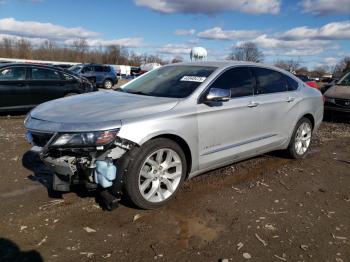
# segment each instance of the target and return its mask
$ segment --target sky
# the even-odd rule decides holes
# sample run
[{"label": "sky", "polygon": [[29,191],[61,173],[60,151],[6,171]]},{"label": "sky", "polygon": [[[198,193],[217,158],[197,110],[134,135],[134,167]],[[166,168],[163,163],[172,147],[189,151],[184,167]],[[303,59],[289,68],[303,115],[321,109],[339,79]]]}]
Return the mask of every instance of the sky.
[{"label": "sky", "polygon": [[17,39],[25,38],[38,46],[46,40],[52,40],[63,45],[71,45],[75,39],[85,38],[91,47],[106,46],[112,44],[119,44],[138,54],[147,53],[157,54],[164,59],[171,59],[176,56],[181,56],[185,61],[189,59],[190,49],[195,46],[202,46],[208,50],[208,60],[224,60],[233,48],[246,41],[254,42],[264,53],[266,63],[272,63],[279,59],[293,59],[310,68],[325,65],[332,66],[343,57],[350,56],[350,0],[159,0],[0,0],[0,40],[5,37]]}]

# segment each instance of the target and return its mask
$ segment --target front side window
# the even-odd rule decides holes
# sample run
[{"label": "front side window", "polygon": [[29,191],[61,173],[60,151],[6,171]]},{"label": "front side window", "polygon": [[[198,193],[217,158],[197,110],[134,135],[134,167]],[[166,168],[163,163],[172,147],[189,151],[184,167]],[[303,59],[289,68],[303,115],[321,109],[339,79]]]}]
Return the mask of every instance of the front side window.
[{"label": "front side window", "polygon": [[262,68],[254,68],[254,73],[256,77],[257,81],[257,90],[258,94],[265,94],[288,91],[287,90],[287,84],[284,77],[282,73],[273,70]]},{"label": "front side window", "polygon": [[80,65],[76,65],[71,67],[67,70],[69,70],[73,72],[73,73],[77,74],[82,70],[82,66]]},{"label": "front side window", "polygon": [[71,81],[74,80],[74,77],[66,73],[61,74],[63,75],[63,79],[67,81]]},{"label": "front side window", "polygon": [[94,71],[97,72],[104,72],[104,67],[102,66],[94,66]]},{"label": "front side window", "polygon": [[82,70],[80,71],[83,73],[89,73],[94,71],[92,66],[84,66]]},{"label": "front side window", "polygon": [[61,76],[59,72],[54,70],[43,68],[32,68],[32,80],[61,80]]},{"label": "front side window", "polygon": [[202,83],[216,70],[216,67],[194,66],[166,66],[152,71],[140,77],[126,85],[121,89],[118,90],[129,93],[131,93],[152,96],[176,98],[183,98],[188,96]]},{"label": "front side window", "polygon": [[25,80],[26,76],[26,68],[24,67],[19,67],[15,66],[17,67],[11,67],[5,68],[0,70],[0,81],[21,80]]},{"label": "front side window", "polygon": [[211,86],[211,88],[230,89],[232,98],[237,97],[250,96],[254,94],[255,79],[253,77],[250,69],[246,67],[240,67],[238,68],[233,68],[228,70],[218,77]]}]

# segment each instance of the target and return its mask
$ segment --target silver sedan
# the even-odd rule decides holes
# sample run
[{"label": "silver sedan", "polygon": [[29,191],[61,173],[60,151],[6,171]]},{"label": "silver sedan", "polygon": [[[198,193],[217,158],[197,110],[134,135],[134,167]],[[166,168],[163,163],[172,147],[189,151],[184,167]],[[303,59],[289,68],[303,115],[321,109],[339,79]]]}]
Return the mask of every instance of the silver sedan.
[{"label": "silver sedan", "polygon": [[323,101],[321,93],[317,90],[309,87],[293,75],[280,69],[266,65],[242,62],[197,62],[170,65],[154,70],[128,83],[115,91],[103,91],[64,98],[45,103],[31,111],[25,121],[28,140],[34,145],[33,149],[39,153],[43,162],[51,168],[54,176],[53,189],[67,192],[72,184],[81,183],[92,189],[103,189],[114,195],[127,195],[137,206],[147,209],[156,208],[164,204],[174,197],[184,180],[216,168],[274,150],[285,150],[293,158],[301,158],[305,156],[309,148],[313,133],[318,129],[323,117]]}]

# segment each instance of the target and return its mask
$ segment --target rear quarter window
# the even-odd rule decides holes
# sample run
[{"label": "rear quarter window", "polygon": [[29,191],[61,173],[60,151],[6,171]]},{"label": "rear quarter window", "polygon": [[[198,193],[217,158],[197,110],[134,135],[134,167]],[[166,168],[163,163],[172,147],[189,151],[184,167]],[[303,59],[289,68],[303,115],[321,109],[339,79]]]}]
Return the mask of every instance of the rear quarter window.
[{"label": "rear quarter window", "polygon": [[292,78],[285,75],[285,78],[287,82],[287,85],[288,91],[292,91],[297,90],[299,85],[298,82],[293,79]]}]

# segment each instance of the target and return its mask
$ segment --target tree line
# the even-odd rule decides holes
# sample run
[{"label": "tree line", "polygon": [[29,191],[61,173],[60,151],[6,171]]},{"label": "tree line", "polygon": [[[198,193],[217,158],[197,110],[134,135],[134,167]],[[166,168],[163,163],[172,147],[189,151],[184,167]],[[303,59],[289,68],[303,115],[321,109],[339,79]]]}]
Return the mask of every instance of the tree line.
[{"label": "tree line", "polygon": [[[158,55],[140,54],[130,51],[125,47],[117,45],[111,45],[104,47],[91,48],[85,39],[75,40],[71,46],[63,46],[51,41],[46,41],[38,46],[32,44],[28,40],[22,39],[16,40],[8,38],[4,38],[0,43],[0,57],[7,58],[29,59],[38,60],[61,61],[84,63],[120,64],[135,66],[146,63],[159,63],[161,64],[183,62],[182,56],[176,56],[170,61],[165,61]],[[298,60],[276,60],[273,65],[294,73],[307,75],[311,77],[320,77],[326,73],[331,73],[338,77],[350,70],[350,57],[345,57],[332,67],[328,66],[319,66],[310,71],[306,66],[302,66],[302,62]],[[228,60],[244,61],[259,62],[263,62],[265,57],[263,53],[254,42],[245,42],[233,48],[231,52],[227,57]]]},{"label": "tree line", "polygon": [[16,40],[8,38],[4,38],[0,43],[0,57],[7,58],[29,59],[38,60],[61,61],[84,63],[118,64],[137,66],[143,63],[165,63],[158,55],[141,54],[141,55],[131,52],[127,48],[117,45],[111,45],[104,47],[91,48],[85,39],[75,40],[71,46],[63,46],[51,41],[46,41],[38,46],[33,45],[30,41],[23,39]]}]

